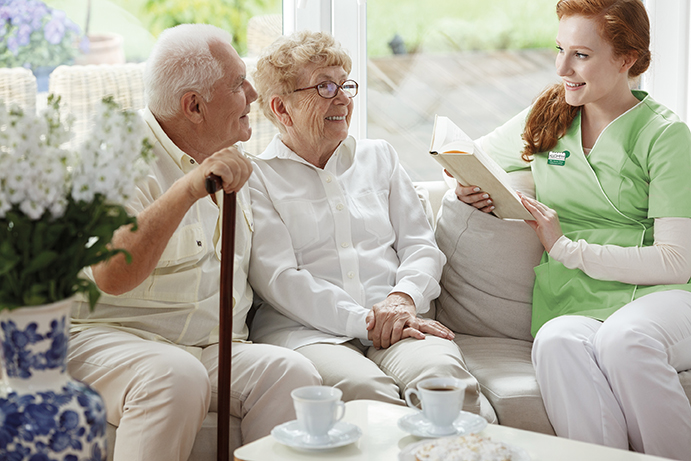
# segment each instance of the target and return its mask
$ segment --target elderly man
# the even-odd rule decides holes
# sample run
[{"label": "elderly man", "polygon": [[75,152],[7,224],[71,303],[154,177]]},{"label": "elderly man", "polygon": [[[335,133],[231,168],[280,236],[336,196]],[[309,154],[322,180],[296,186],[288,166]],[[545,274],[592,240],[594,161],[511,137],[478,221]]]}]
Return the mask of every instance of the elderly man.
[{"label": "elderly man", "polygon": [[234,288],[234,316],[231,413],[241,418],[244,443],[267,435],[274,426],[294,418],[289,392],[297,387],[322,383],[313,365],[300,354],[280,347],[246,343],[248,333],[245,321],[253,296],[247,278],[253,222],[246,182],[253,168],[234,144],[251,136],[248,113],[257,94],[245,77],[245,65],[231,45],[229,33],[209,25],[183,25],[164,31],[150,55],[145,74],[147,105],[141,116],[148,126],[156,157],[148,179],[138,186],[137,194],[128,207],[138,217],[138,230],[119,229],[112,244],[132,254],[132,264],[126,264],[124,257],[117,257],[88,271],[105,295],[92,313],[85,302],[75,304],[69,361],[71,375],[94,386],[106,400],[109,422],[118,426],[114,460],[187,460],[207,410],[216,408],[220,266],[221,192],[209,197],[204,188],[206,175],[214,174],[222,178],[225,192],[238,191]]}]

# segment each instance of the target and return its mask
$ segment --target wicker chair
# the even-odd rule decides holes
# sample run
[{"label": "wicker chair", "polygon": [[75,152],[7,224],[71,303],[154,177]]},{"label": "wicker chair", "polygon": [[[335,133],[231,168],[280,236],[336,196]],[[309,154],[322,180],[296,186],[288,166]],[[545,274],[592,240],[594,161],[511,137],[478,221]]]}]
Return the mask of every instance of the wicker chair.
[{"label": "wicker chair", "polygon": [[16,104],[28,111],[36,111],[37,89],[36,79],[31,70],[21,67],[15,68],[0,68],[0,97],[6,105]]},{"label": "wicker chair", "polygon": [[61,110],[66,113],[70,113],[75,116],[74,131],[75,135],[71,142],[75,145],[83,141],[91,128],[92,116],[103,98],[112,95],[115,101],[124,108],[137,110],[144,107],[144,96],[143,79],[144,63],[134,64],[111,65],[59,66],[51,74],[49,82],[49,92],[61,97]]},{"label": "wicker chair", "polygon": [[247,47],[249,56],[258,56],[264,48],[272,43],[277,38],[282,35],[282,15],[278,14],[260,15],[251,17],[248,22],[247,27]]}]

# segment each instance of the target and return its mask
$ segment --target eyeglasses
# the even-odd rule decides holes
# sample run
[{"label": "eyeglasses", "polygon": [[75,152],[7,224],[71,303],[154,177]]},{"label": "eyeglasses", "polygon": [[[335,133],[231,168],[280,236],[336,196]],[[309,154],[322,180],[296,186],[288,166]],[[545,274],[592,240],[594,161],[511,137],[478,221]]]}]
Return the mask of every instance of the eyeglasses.
[{"label": "eyeglasses", "polygon": [[351,98],[355,97],[358,92],[358,84],[353,80],[346,80],[340,85],[331,81],[325,81],[311,87],[302,88],[294,90],[294,92],[312,89],[316,88],[319,95],[320,96],[326,99],[331,99],[336,97],[340,88],[343,91],[345,95]]}]

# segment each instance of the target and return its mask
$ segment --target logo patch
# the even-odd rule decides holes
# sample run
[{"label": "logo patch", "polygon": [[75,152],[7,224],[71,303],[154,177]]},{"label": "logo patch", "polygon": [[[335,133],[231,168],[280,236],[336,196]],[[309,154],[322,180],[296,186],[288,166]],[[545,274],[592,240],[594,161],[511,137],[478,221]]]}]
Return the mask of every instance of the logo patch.
[{"label": "logo patch", "polygon": [[564,166],[566,158],[570,156],[570,151],[558,152],[553,151],[548,153],[548,165]]}]

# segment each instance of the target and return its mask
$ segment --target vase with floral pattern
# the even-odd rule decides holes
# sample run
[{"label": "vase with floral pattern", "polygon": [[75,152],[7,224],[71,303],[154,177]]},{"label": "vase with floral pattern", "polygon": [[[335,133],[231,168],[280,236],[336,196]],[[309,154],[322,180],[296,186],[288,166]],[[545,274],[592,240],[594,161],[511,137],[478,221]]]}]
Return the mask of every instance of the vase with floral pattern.
[{"label": "vase with floral pattern", "polygon": [[0,460],[17,461],[102,461],[106,458],[106,420],[105,405],[101,397],[93,390],[84,384],[70,377],[67,371],[67,354],[72,298],[46,305],[25,307],[0,312],[0,340],[2,347],[2,361],[3,379],[0,385]]}]

